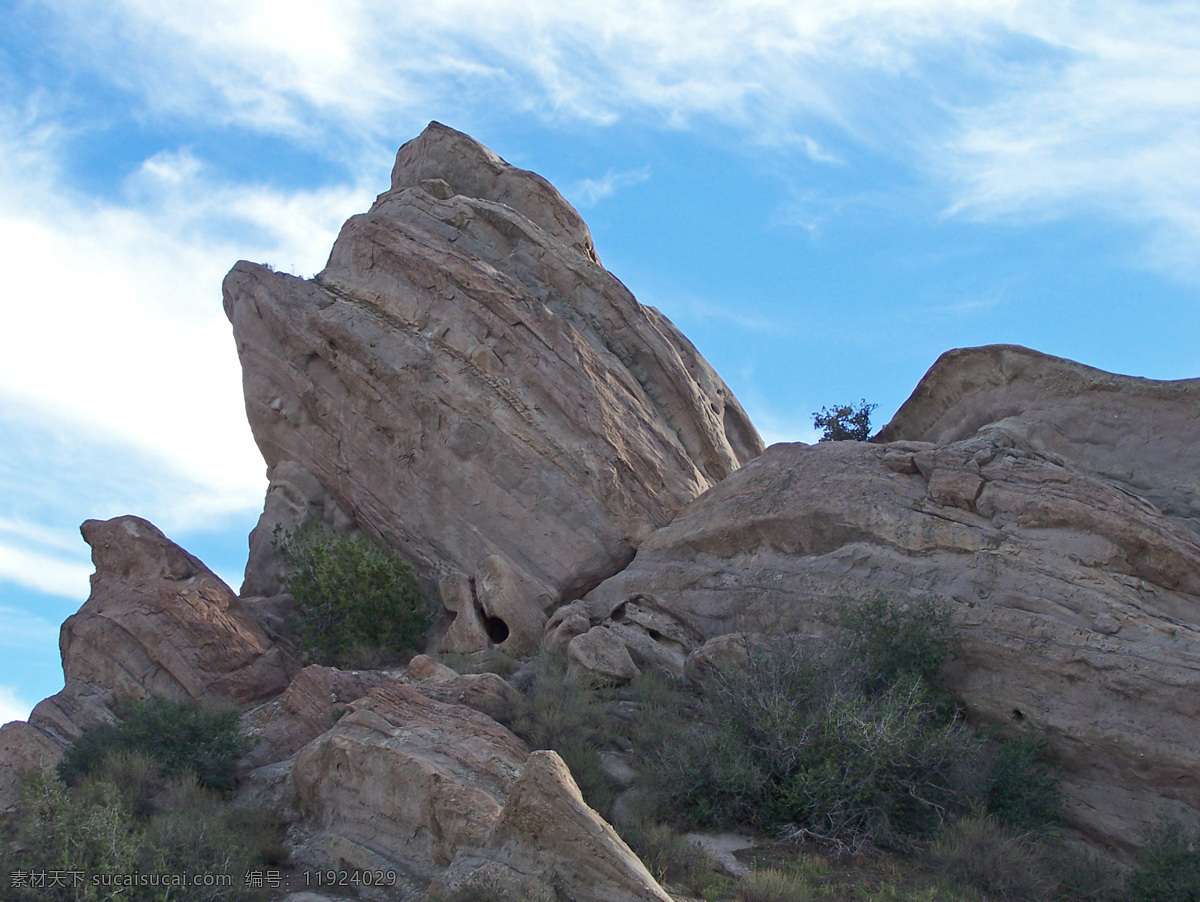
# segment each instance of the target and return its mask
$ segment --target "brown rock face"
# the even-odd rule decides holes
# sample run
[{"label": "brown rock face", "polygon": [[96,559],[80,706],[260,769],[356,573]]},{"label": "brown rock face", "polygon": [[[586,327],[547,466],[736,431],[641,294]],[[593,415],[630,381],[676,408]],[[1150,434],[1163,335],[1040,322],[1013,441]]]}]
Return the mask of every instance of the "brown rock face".
[{"label": "brown rock face", "polygon": [[192,699],[206,706],[240,704],[277,694],[285,688],[295,665],[269,639],[233,592],[211,571],[142,518],[126,516],[107,521],[86,521],[80,529],[91,547],[96,568],[90,597],[80,610],[63,624],[59,643],[68,687],[74,682],[101,689],[112,699],[139,699],[155,693],[177,699]]},{"label": "brown rock face", "polygon": [[[941,447],[921,442],[776,445],[698,500],[642,545],[633,564],[584,598],[590,621],[610,629],[624,604],[649,598],[679,621],[678,636],[692,631],[706,638],[732,633],[834,635],[840,609],[883,593],[894,599],[933,596],[949,603],[960,631],[966,654],[948,676],[975,716],[1049,739],[1051,752],[1066,769],[1072,825],[1098,843],[1120,850],[1140,841],[1143,827],[1174,806],[1200,811],[1200,748],[1194,739],[1200,710],[1200,536],[1146,501],[1038,448],[1022,447],[1010,433],[983,428],[977,436]],[[639,643],[626,643],[636,662]]]},{"label": "brown rock face", "polygon": [[875,441],[917,440],[945,444],[975,435],[1007,436],[1024,447],[1067,460],[1073,468],[1096,476],[1141,496],[1169,515],[1200,531],[1200,468],[1196,463],[1196,450],[1200,445],[1200,379],[1161,381],[1117,375],[1014,345],[1000,345],[953,350],[942,355]]},{"label": "brown rock face", "polygon": [[381,866],[401,869],[413,884],[429,885],[435,898],[450,900],[478,898],[477,891],[486,889],[488,898],[529,901],[568,898],[586,902],[614,899],[665,902],[670,900],[616,833],[584,802],[566,767],[555,752],[528,753],[516,737],[488,717],[458,704],[435,701],[422,694],[429,683],[445,682],[428,661],[419,663],[416,675],[427,673],[420,692],[397,683],[380,686],[352,705],[350,712],[298,754],[293,771],[294,787],[308,827],[314,831],[307,851],[353,867]]},{"label": "brown rock face", "polygon": [[[547,608],[578,595],[627,564],[638,544],[692,499],[761,451],[761,441],[730,391],[685,338],[658,311],[644,307],[598,262],[588,230],[574,209],[543,178],[510,166],[471,138],[436,123],[399,151],[390,188],[367,213],[346,222],[323,272],[308,282],[242,262],[226,277],[223,294],[241,357],[248,417],[272,479],[265,513],[253,535],[245,591],[272,595],[277,588],[269,535],[276,522],[290,525],[305,513],[378,534],[416,565],[428,584],[452,576],[483,588],[457,616],[473,620],[453,632],[454,646],[466,650],[488,639],[525,647]],[[496,623],[500,608],[515,613],[512,626]]]}]

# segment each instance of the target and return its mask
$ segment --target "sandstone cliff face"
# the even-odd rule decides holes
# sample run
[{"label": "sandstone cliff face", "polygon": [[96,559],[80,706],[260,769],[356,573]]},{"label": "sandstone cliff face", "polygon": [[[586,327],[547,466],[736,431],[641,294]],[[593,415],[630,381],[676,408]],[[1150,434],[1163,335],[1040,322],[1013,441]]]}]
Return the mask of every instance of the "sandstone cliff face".
[{"label": "sandstone cliff face", "polygon": [[[378,534],[415,564],[429,583],[442,578],[487,582],[487,574],[506,569],[541,630],[540,610],[579,595],[626,564],[639,543],[692,499],[761,451],[761,442],[735,397],[685,338],[657,311],[643,306],[600,264],[584,222],[546,180],[511,166],[463,134],[435,123],[399,151],[390,188],[367,213],[346,222],[324,271],[308,282],[244,262],[233,268],[224,283],[225,308],[234,328],[243,369],[248,417],[272,478],[264,514],[252,538],[245,593],[271,594],[279,589],[270,553],[270,530],[308,515]],[[459,618],[492,618],[477,599]],[[468,646],[481,643],[481,629],[460,627]]]},{"label": "sandstone cliff face", "polygon": [[[962,634],[966,654],[948,676],[974,715],[1021,733],[1044,735],[1068,774],[1072,825],[1098,843],[1121,849],[1139,841],[1143,827],[1173,805],[1200,811],[1200,749],[1194,741],[1200,702],[1200,538],[1184,516],[1168,516],[1156,505],[1101,476],[1103,452],[1085,446],[1071,459],[1069,441],[1051,455],[1040,440],[1057,420],[1048,402],[1025,413],[1008,408],[1001,424],[983,423],[972,436],[942,445],[916,441],[775,446],[685,509],[674,522],[643,543],[632,565],[549,622],[551,636],[573,617],[621,635],[635,662],[680,660],[703,640],[728,633],[833,635],[841,608],[883,593],[894,599],[934,596],[949,603]],[[1153,452],[1133,467],[1137,479],[1170,496],[1172,475],[1180,472],[1180,498],[1166,497],[1164,505],[1183,512],[1198,469],[1195,457],[1154,462]],[[1175,390],[1186,402],[1152,411],[1161,423],[1194,421],[1193,383],[1155,389],[1169,398]],[[1049,389],[1019,384],[1009,386],[1010,395],[1048,397]],[[1144,402],[1136,391],[1123,404],[1129,418]],[[975,409],[966,397],[944,404],[949,410]],[[1031,438],[1013,423],[1035,423]],[[1105,402],[1118,409],[1119,387]]]}]

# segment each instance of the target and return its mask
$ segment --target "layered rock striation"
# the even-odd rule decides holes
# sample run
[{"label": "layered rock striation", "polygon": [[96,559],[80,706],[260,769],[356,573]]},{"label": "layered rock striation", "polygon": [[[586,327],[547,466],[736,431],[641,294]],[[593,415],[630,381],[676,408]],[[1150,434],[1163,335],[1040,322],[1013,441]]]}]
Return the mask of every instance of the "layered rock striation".
[{"label": "layered rock striation", "polygon": [[[601,628],[621,638],[636,664],[677,665],[705,641],[730,634],[833,636],[843,609],[882,593],[894,599],[933,597],[948,603],[961,633],[965,654],[947,674],[974,717],[1001,724],[1014,733],[1048,737],[1051,752],[1066,770],[1071,824],[1094,843],[1128,850],[1163,812],[1200,809],[1200,750],[1193,739],[1200,710],[1200,538],[1186,512],[1200,466],[1191,458],[1163,454],[1152,441],[1090,445],[1078,396],[1035,375],[1010,377],[1013,359],[1074,380],[1082,374],[1105,386],[1102,406],[1131,422],[1154,420],[1164,432],[1195,428],[1194,383],[1154,384],[1112,377],[1019,348],[969,350],[941,361],[913,397],[924,406],[963,414],[920,417],[904,408],[883,437],[908,429],[939,440],[775,446],[686,508],[674,522],[643,543],[632,565],[553,617],[547,630],[552,639],[573,624],[567,650]],[[1110,477],[1115,448],[1132,462],[1120,480]],[[1133,483],[1152,487],[1162,506],[1129,490]],[[996,384],[1005,384],[1009,404],[996,406]],[[1061,389],[1066,412],[1059,418],[1052,400]],[[1047,449],[1048,434],[1072,437]],[[980,362],[998,361],[994,372]]]},{"label": "layered rock striation", "polygon": [[323,271],[308,282],[242,261],[226,277],[223,294],[242,363],[248,417],[271,479],[263,516],[253,535],[244,593],[272,594],[280,589],[269,543],[274,525],[313,515],[341,528],[354,525],[380,537],[414,563],[428,584],[448,580],[448,605],[462,621],[454,635],[461,651],[506,638],[510,624],[471,594],[478,582],[522,601],[520,642],[536,641],[547,608],[580,595],[627,564],[639,544],[691,500],[762,451],[761,441],[733,394],[679,331],[653,308],[643,307],[600,263],[587,228],[575,210],[541,177],[511,166],[467,136],[436,123],[399,151],[390,187],[367,212],[346,222]]}]

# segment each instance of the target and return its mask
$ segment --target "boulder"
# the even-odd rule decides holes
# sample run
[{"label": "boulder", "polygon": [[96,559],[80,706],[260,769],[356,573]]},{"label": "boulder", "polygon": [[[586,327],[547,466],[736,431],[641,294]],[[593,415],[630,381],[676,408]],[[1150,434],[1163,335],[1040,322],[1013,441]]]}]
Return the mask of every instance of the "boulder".
[{"label": "boulder", "polygon": [[[414,564],[429,588],[448,575],[474,585],[474,602],[467,606],[460,592],[450,604],[465,626],[451,626],[451,644],[460,651],[498,634],[523,649],[547,611],[583,593],[627,564],[638,544],[688,502],[762,451],[761,440],[728,388],[678,330],[653,308],[643,307],[599,262],[588,230],[576,211],[543,178],[511,166],[467,136],[435,123],[399,150],[390,189],[365,213],[346,222],[323,272],[306,281],[241,261],[224,281],[224,302],[241,360],[248,418],[272,479],[263,516],[253,534],[244,593],[273,594],[279,589],[269,544],[275,523],[289,527],[305,515],[357,527],[382,538]],[[491,578],[504,570],[504,588],[496,595]]]},{"label": "boulder", "polygon": [[936,361],[898,412],[873,440],[882,443],[907,440],[947,444],[976,435],[1008,436],[1023,447],[1070,462],[1070,466],[1141,496],[1169,516],[1200,532],[1200,471],[1195,462],[1195,450],[1200,444],[1200,379],[1162,381],[1118,375],[1012,344],[950,350]]},{"label": "boulder", "polygon": [[535,751],[530,755],[518,780],[511,786],[508,799],[483,849],[463,852],[431,888],[435,896],[452,900],[477,898],[469,893],[485,888],[501,899],[558,899],[557,888],[575,902],[672,902],[666,893],[617,833],[585,803],[566,765],[554,751]]},{"label": "boulder", "polygon": [[[328,731],[307,745],[296,758],[293,779],[306,830],[302,860],[341,862],[341,866],[398,868],[410,884],[429,885],[431,899],[448,900],[478,898],[470,894],[486,888],[490,898],[525,900],[569,898],[582,902],[605,899],[669,901],[668,897],[609,825],[585,804],[565,765],[554,751],[528,753],[518,739],[493,720],[462,705],[436,701],[407,686],[394,682],[373,689]],[[426,662],[419,662],[418,672],[430,670]]]},{"label": "boulder", "polygon": [[[582,599],[590,624],[608,623],[623,605],[653,598],[655,609],[679,623],[675,636],[723,637],[731,633],[834,637],[842,609],[882,594],[897,600],[930,596],[947,603],[960,633],[965,655],[946,674],[974,717],[1002,725],[1013,734],[1047,737],[1050,754],[1065,768],[1070,824],[1093,843],[1128,852],[1161,813],[1179,808],[1200,813],[1200,750],[1194,741],[1200,695],[1200,537],[1180,519],[1071,461],[1019,441],[1012,433],[982,428],[976,436],[942,446],[917,441],[776,445],[689,506],[669,525],[642,544],[632,565]],[[691,661],[716,650],[706,645]]]},{"label": "boulder", "polygon": [[604,625],[598,625],[573,639],[567,644],[568,677],[573,680],[582,680],[600,683],[626,683],[639,675],[641,671],[634,662],[626,646],[615,633]]},{"label": "boulder", "polygon": [[105,690],[113,700],[144,698],[153,695],[193,700],[207,707],[240,705],[281,693],[297,668],[293,660],[273,643],[237,597],[209,568],[170,540],[148,521],[129,515],[106,521],[88,520],[80,529],[91,548],[96,571],[91,580],[91,595],[78,612],[63,623],[59,642],[66,680]]}]

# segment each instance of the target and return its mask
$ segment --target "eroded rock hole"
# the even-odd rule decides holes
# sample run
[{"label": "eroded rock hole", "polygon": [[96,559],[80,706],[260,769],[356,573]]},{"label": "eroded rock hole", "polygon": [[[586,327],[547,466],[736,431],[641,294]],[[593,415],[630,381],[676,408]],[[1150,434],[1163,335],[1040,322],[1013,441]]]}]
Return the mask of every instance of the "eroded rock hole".
[{"label": "eroded rock hole", "polygon": [[626,612],[626,603],[623,602],[612,611],[609,618],[614,622],[621,622],[624,620]]},{"label": "eroded rock hole", "polygon": [[488,615],[485,614],[483,618],[485,629],[490,640],[497,645],[505,641],[509,635],[509,629],[507,625],[501,618]]}]

